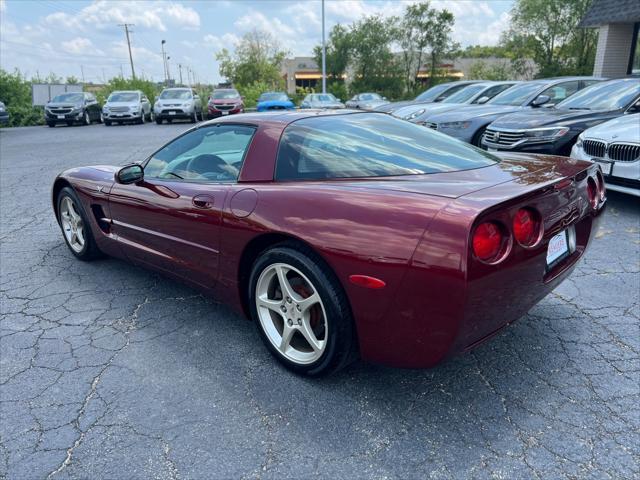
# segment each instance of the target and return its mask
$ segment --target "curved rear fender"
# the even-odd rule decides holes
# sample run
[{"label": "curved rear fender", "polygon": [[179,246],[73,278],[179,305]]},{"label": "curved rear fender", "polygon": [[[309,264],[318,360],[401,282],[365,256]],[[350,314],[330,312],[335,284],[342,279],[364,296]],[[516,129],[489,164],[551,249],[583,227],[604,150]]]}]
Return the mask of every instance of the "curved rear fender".
[{"label": "curved rear fender", "polygon": [[465,207],[454,201],[439,212],[422,236],[394,298],[392,307],[381,323],[378,338],[372,338],[370,344],[363,346],[362,355],[366,359],[400,367],[411,367],[422,368],[436,364],[449,353],[464,317],[464,310],[466,289],[467,255],[469,231],[477,214],[477,209]]},{"label": "curved rear fender", "polygon": [[[419,241],[428,223],[448,199],[390,191],[373,191],[363,188],[345,188],[338,184],[316,184],[292,182],[285,184],[253,185],[259,196],[258,204],[250,217],[239,219],[229,212],[225,215],[222,245],[221,284],[229,286],[238,282],[239,262],[245,248],[254,237],[268,233],[276,233],[300,239],[322,257],[332,269],[348,295],[360,334],[367,335],[370,327],[374,328],[388,309]],[[351,284],[349,277],[354,274],[371,276],[383,280],[386,286],[378,291]]]}]

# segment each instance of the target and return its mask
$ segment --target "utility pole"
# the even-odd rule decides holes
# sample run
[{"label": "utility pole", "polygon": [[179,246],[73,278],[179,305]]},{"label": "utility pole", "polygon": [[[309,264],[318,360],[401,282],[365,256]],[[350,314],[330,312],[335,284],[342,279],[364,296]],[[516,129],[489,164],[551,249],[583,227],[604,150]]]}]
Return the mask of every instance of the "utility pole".
[{"label": "utility pole", "polygon": [[131,44],[130,46],[129,28],[130,26],[134,26],[134,24],[130,24],[124,23],[125,24],[121,24],[117,25],[120,26],[124,27],[128,46],[128,50],[129,54],[132,73],[132,77],[135,81],[136,76],[135,75],[134,65],[132,57]]},{"label": "utility pole", "polygon": [[169,61],[171,57],[168,55],[167,54],[166,58],[167,76],[169,84],[171,81],[171,75],[170,70]]},{"label": "utility pole", "polygon": [[182,65],[180,64],[178,64],[179,69],[179,73],[180,85],[184,84],[183,83],[182,70]]},{"label": "utility pole", "polygon": [[162,53],[163,63],[164,78],[165,82],[165,86],[167,86],[167,68],[166,57],[166,53],[164,49],[164,45],[167,41],[163,39],[161,42]]},{"label": "utility pole", "polygon": [[325,4],[324,0],[322,0],[322,92],[326,94],[326,52],[325,31]]}]

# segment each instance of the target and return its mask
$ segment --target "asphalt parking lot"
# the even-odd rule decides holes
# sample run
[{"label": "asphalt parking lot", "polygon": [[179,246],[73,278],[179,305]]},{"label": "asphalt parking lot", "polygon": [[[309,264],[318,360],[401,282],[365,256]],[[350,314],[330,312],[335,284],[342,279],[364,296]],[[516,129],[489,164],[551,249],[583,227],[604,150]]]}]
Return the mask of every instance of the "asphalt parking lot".
[{"label": "asphalt parking lot", "polygon": [[311,381],[283,370],[262,347],[253,325],[214,300],[163,277],[110,258],[86,264],[75,260],[64,244],[52,212],[49,195],[53,176],[67,167],[99,163],[120,164],[140,159],[189,126],[189,124],[0,129],[0,304],[0,479],[51,479],[326,478],[639,478],[640,466],[640,203],[632,198],[611,193],[605,218],[591,249],[571,278],[530,312],[486,345],[428,371],[397,370],[358,363],[329,378]]}]

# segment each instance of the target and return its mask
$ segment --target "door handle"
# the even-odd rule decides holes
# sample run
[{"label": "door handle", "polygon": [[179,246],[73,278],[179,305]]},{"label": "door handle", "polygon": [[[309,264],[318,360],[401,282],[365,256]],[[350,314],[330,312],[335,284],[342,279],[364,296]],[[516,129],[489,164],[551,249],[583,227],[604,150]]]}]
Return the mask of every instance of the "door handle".
[{"label": "door handle", "polygon": [[210,209],[214,207],[214,199],[207,195],[198,195],[192,198],[192,203],[196,208],[205,209]]}]

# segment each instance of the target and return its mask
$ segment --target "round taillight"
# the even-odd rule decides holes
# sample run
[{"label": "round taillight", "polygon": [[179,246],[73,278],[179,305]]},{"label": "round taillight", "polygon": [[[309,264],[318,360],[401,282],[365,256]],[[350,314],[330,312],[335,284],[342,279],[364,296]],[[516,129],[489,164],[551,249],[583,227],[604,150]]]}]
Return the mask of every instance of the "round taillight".
[{"label": "round taillight", "polygon": [[493,222],[486,222],[479,225],[475,230],[472,241],[473,251],[477,258],[483,261],[489,262],[495,259],[502,250],[504,236],[500,227],[500,226]]},{"label": "round taillight", "polygon": [[601,201],[605,198],[606,189],[603,175],[599,170],[596,175],[598,191],[599,193],[599,197]]},{"label": "round taillight", "polygon": [[513,234],[518,243],[527,247],[533,246],[539,238],[540,224],[539,216],[537,212],[530,208],[521,208],[516,213],[513,220]]},{"label": "round taillight", "polygon": [[589,177],[587,181],[587,192],[589,201],[591,205],[594,209],[597,208],[598,202],[598,189],[596,183],[592,177]]}]

